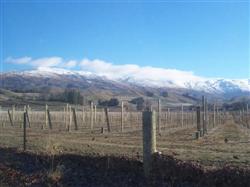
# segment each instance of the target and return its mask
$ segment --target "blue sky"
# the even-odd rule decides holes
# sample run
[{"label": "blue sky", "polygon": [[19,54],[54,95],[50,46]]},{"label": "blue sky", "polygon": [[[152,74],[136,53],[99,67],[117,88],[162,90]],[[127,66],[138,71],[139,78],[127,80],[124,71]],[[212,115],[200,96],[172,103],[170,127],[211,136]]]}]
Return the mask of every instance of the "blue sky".
[{"label": "blue sky", "polygon": [[[65,62],[80,62],[85,58],[92,60],[98,59],[115,65],[136,64],[141,67],[149,66],[167,69],[176,69],[184,71],[192,71],[195,75],[209,77],[242,78],[250,78],[249,51],[249,5],[248,1],[226,3],[220,2],[206,3],[184,2],[162,2],[152,3],[142,1],[135,3],[120,2],[90,3],[79,1],[72,3],[64,3],[44,1],[36,1],[30,4],[31,0],[21,3],[1,0],[1,71],[7,71],[29,69],[38,67],[30,61],[34,60],[44,63],[40,59],[46,60],[55,57]],[[19,63],[18,59],[25,58],[30,58],[27,63]],[[82,67],[74,64],[70,69],[80,69]]]}]

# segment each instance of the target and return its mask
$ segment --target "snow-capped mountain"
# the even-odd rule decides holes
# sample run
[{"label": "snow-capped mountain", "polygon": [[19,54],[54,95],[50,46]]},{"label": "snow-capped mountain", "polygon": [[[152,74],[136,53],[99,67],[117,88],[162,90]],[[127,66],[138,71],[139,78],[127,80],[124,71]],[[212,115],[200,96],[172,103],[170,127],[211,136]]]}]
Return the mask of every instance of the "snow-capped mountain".
[{"label": "snow-capped mountain", "polygon": [[82,71],[72,71],[63,69],[51,68],[39,68],[36,70],[25,71],[19,72],[12,72],[2,73],[1,78],[1,87],[9,89],[19,89],[23,87],[33,86],[36,87],[51,86],[62,87],[78,87],[82,89],[90,86],[93,87],[97,86],[99,89],[104,88],[113,90],[122,88],[123,90],[128,88],[132,89],[131,87],[132,85],[134,90],[135,86],[139,87],[175,89],[178,89],[202,92],[210,94],[225,94],[230,95],[245,94],[250,94],[250,79],[231,79],[215,78],[191,77],[190,80],[184,80],[178,77],[164,78],[154,78],[153,76],[149,77],[147,75],[143,76],[138,76],[134,75],[121,77],[111,78],[104,75],[96,74],[92,72]]},{"label": "snow-capped mountain", "polygon": [[192,80],[188,80],[181,82],[176,81],[172,80],[161,80],[141,79],[135,79],[132,77],[131,77],[124,79],[120,79],[120,80],[134,84],[145,86],[154,87],[155,87],[178,88],[196,90],[197,91],[201,91],[209,93],[225,93],[229,92],[236,91],[250,92],[250,86],[249,82],[250,82],[248,79],[226,79],[220,78],[208,79],[200,78],[202,79]]}]

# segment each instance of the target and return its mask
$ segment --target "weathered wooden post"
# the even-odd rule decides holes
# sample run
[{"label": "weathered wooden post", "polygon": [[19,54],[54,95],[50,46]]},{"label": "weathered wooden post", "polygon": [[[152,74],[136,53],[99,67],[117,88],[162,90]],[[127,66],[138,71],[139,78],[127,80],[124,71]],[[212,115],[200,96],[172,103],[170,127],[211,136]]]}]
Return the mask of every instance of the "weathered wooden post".
[{"label": "weathered wooden post", "polygon": [[101,134],[104,134],[104,127],[101,127]]},{"label": "weathered wooden post", "polygon": [[183,111],[183,104],[181,104],[181,126],[182,128],[184,124]]},{"label": "weathered wooden post", "polygon": [[26,116],[29,128],[31,128],[30,120],[29,115],[29,104],[27,108],[26,106]]},{"label": "weathered wooden post", "polygon": [[244,106],[242,109],[242,122],[244,126],[246,126],[245,121],[245,115]]},{"label": "weathered wooden post", "polygon": [[85,115],[84,110],[84,106],[82,106],[82,125],[84,125],[85,121]]},{"label": "weathered wooden post", "polygon": [[208,110],[208,101],[206,97],[205,99],[205,129],[204,129],[206,134],[207,134],[208,128],[209,115]]},{"label": "weathered wooden post", "polygon": [[66,120],[66,107],[63,107],[63,123],[65,126]]},{"label": "weathered wooden post", "polygon": [[26,137],[26,124],[27,126],[26,121],[27,118],[26,117],[26,112],[24,112],[23,120],[24,118],[23,125],[23,150],[26,151],[26,140],[27,142]]},{"label": "weathered wooden post", "polygon": [[8,113],[9,119],[11,126],[14,126],[13,122],[10,111],[8,108]]},{"label": "weathered wooden post", "polygon": [[12,119],[14,125],[15,119],[15,105],[12,105]]},{"label": "weathered wooden post", "polygon": [[94,125],[96,125],[97,117],[97,108],[95,104],[94,106]]},{"label": "weathered wooden post", "polygon": [[[0,105],[0,121],[3,121],[2,118],[2,107]],[[2,123],[2,128],[3,126],[3,122]]]},{"label": "weathered wooden post", "polygon": [[123,105],[123,101],[121,101],[121,131],[122,133],[124,129],[123,122],[123,114],[124,110]]},{"label": "weathered wooden post", "polygon": [[200,114],[200,106],[197,106],[196,109],[196,113],[197,119],[196,117],[197,121],[197,131],[195,137],[196,135],[196,139],[199,139],[200,136],[202,136],[201,128],[201,124],[200,121],[201,123]]},{"label": "weathered wooden post", "polygon": [[205,96],[202,96],[202,111],[203,109],[202,116],[202,134],[203,136],[206,132],[206,101]]},{"label": "weathered wooden post", "polygon": [[109,108],[105,107],[105,115],[107,124],[107,128],[109,133],[111,132],[110,121],[109,120],[108,109]]},{"label": "weathered wooden post", "polygon": [[91,122],[91,125],[90,123],[91,129],[92,131],[93,127],[93,121],[94,117],[93,112],[93,101],[91,101],[90,106],[91,120],[90,118]]},{"label": "weathered wooden post", "polygon": [[46,103],[45,108],[45,127],[49,126],[48,125],[48,112],[47,114],[48,109],[48,105]]},{"label": "weathered wooden post", "polygon": [[72,123],[72,109],[70,105],[69,106],[69,118],[68,131],[72,130],[71,129]]},{"label": "weathered wooden post", "polygon": [[77,121],[76,111],[75,108],[72,108],[73,116],[75,126],[75,130],[78,130],[78,126]]},{"label": "weathered wooden post", "polygon": [[216,125],[216,104],[213,104],[213,129]]},{"label": "weathered wooden post", "polygon": [[167,111],[167,116],[168,124],[171,124],[171,117],[170,108],[168,108]]},{"label": "weathered wooden post", "polygon": [[219,125],[219,118],[218,115],[219,113],[218,110],[219,112],[218,107],[216,104],[216,125]]},{"label": "weathered wooden post", "polygon": [[246,106],[246,120],[247,128],[249,128],[249,120],[248,117],[249,119],[249,115],[248,111],[249,113],[248,103]]},{"label": "weathered wooden post", "polygon": [[161,131],[161,101],[162,100],[158,99],[158,119],[157,117],[158,123],[157,122],[158,127],[157,125],[158,128],[157,129],[159,134]]},{"label": "weathered wooden post", "polygon": [[157,152],[156,151],[156,127],[155,112],[153,111],[144,111],[142,116],[143,124],[143,165],[145,177],[149,178],[152,167],[152,159],[153,153]]},{"label": "weathered wooden post", "polygon": [[69,123],[68,125],[69,119],[69,105],[67,102],[66,106],[66,110],[65,119],[65,129],[68,130],[68,127]]},{"label": "weathered wooden post", "polygon": [[51,117],[49,109],[47,109],[47,114],[49,126],[50,129],[52,129],[52,124]]}]

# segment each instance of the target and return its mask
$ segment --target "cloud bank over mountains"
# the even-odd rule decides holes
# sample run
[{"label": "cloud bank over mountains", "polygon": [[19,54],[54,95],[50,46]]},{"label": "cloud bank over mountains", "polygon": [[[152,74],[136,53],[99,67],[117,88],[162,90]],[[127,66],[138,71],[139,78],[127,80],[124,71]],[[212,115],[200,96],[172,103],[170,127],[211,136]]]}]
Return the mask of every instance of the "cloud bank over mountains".
[{"label": "cloud bank over mountains", "polygon": [[70,70],[79,69],[82,71],[87,71],[93,73],[97,75],[104,76],[111,79],[118,79],[122,78],[122,79],[134,77],[132,78],[137,79],[143,79],[145,78],[154,81],[169,81],[173,80],[176,82],[183,82],[187,80],[192,80],[196,81],[204,78],[196,76],[193,72],[189,71],[183,71],[175,69],[156,68],[149,66],[140,66],[135,64],[131,64],[117,65],[99,59],[95,59],[91,60],[87,58],[85,58],[79,61],[73,60],[65,60],[60,57],[49,57],[34,59],[30,57],[24,57],[18,58],[8,57],[5,61],[5,63],[10,63],[18,65],[25,65],[30,66],[37,69],[46,68],[60,68]]},{"label": "cloud bank over mountains", "polygon": [[10,63],[18,65],[24,65],[32,67],[33,71],[25,72],[36,76],[57,75],[61,75],[100,76],[108,79],[130,83],[143,86],[155,87],[178,88],[182,88],[203,91],[213,93],[231,92],[235,90],[240,91],[245,91],[250,92],[250,88],[249,79],[235,79],[213,78],[209,78],[197,76],[191,71],[183,71],[175,69],[158,68],[150,66],[141,66],[134,64],[128,64],[118,65],[98,59],[91,60],[87,58],[80,60],[65,60],[60,57],[50,57],[34,59],[30,57],[14,58],[10,57],[5,60],[5,63]]}]

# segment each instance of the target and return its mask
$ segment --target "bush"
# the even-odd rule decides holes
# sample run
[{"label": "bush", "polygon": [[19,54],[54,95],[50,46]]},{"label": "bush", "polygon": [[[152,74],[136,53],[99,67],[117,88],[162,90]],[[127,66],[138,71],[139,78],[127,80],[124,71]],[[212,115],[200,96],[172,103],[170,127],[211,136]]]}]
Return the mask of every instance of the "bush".
[{"label": "bush", "polygon": [[130,103],[135,104],[136,104],[137,111],[138,110],[142,110],[145,106],[145,102],[143,98],[141,97],[137,97],[139,98],[135,98],[130,101]]},{"label": "bush", "polygon": [[146,96],[151,97],[155,96],[154,95],[154,93],[149,91],[147,91],[146,94]]},{"label": "bush", "polygon": [[119,100],[115,98],[111,98],[110,100],[101,101],[100,99],[98,102],[98,104],[102,106],[110,106],[108,107],[118,106],[119,104]]},{"label": "bush", "polygon": [[164,97],[168,97],[168,92],[167,91],[163,91],[162,93],[161,91],[161,96]]}]

